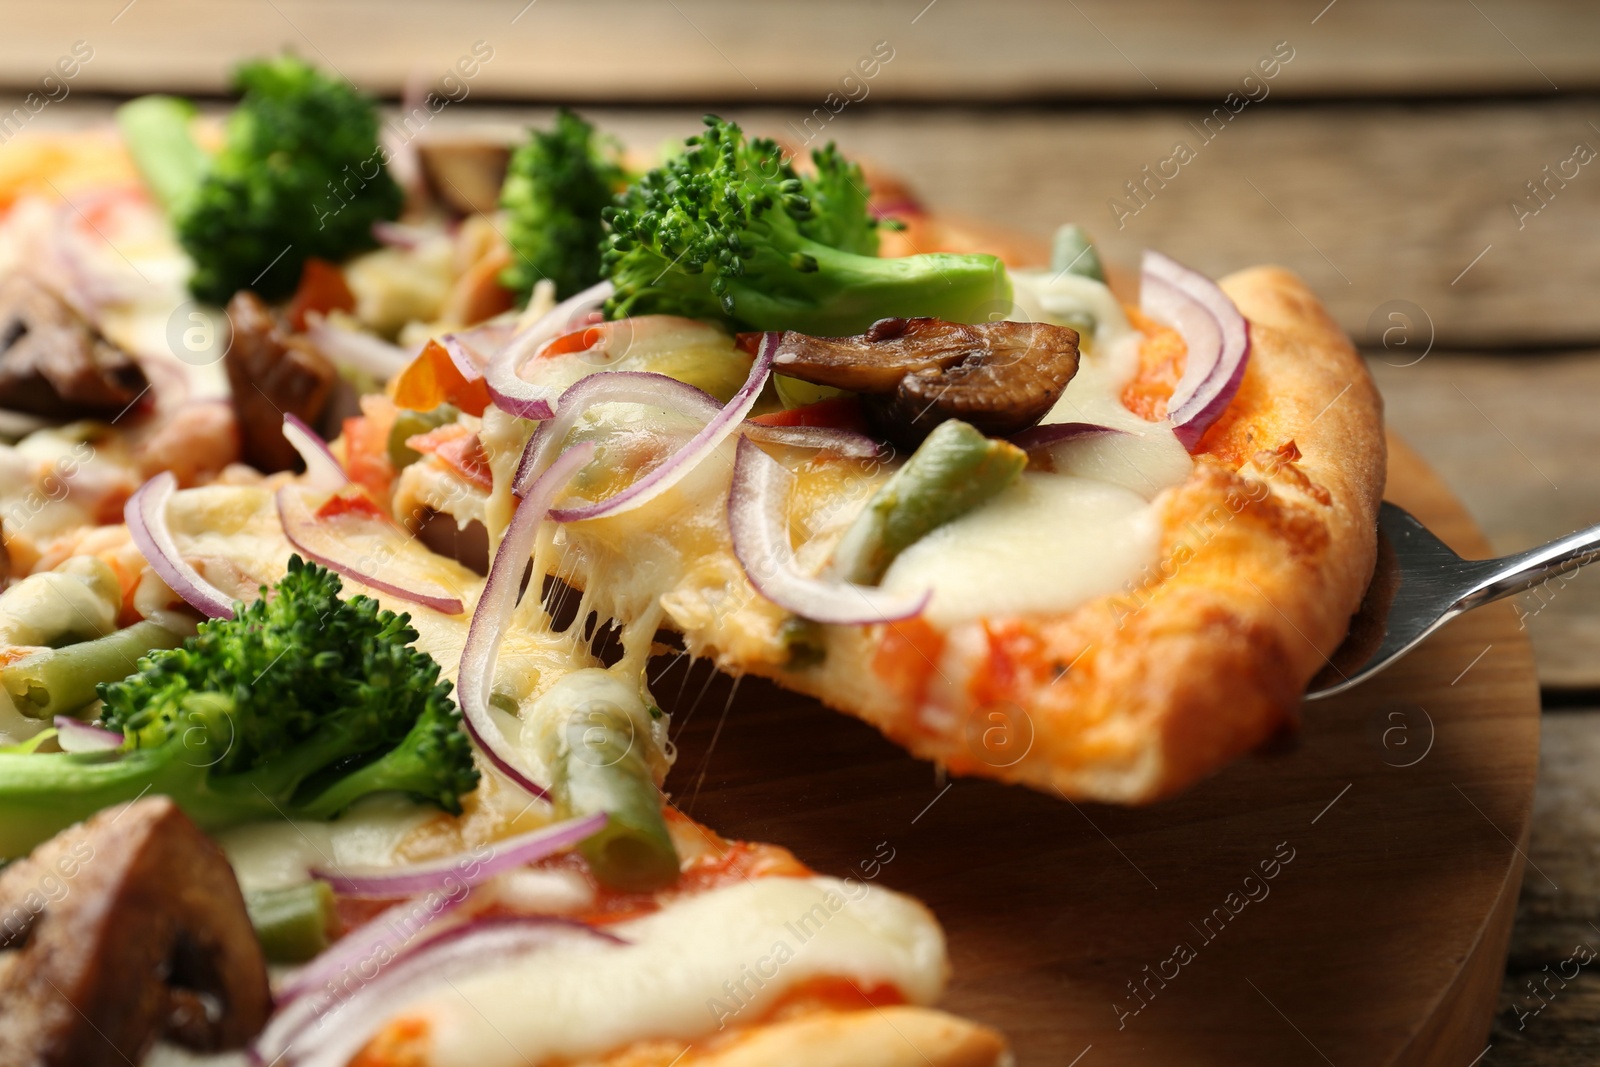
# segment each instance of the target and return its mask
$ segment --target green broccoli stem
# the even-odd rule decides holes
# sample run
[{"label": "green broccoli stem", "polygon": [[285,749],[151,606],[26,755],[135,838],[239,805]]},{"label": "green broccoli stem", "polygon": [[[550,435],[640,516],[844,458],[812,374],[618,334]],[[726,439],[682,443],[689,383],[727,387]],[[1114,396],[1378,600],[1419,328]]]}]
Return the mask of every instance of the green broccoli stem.
[{"label": "green broccoli stem", "polygon": [[441,793],[440,776],[440,757],[435,749],[438,721],[422,719],[401,743],[378,758],[352,771],[342,772],[337,779],[308,799],[302,799],[295,806],[295,817],[315,819],[331,819],[357,800],[374,793],[395,792],[426,799],[448,811],[459,812],[460,806],[456,794],[447,790]]},{"label": "green broccoli stem", "polygon": [[881,318],[928,316],[964,323],[988,322],[1008,316],[1012,307],[1012,286],[1003,264],[995,256],[931,253],[909,257],[879,258],[839,250],[799,237],[786,257],[776,249],[760,247],[745,265],[744,275],[726,280],[737,321],[759,330],[790,329],[819,336],[839,336],[859,333]]},{"label": "green broccoli stem", "polygon": [[436,790],[437,772],[424,755],[405,745],[304,800],[296,798],[303,784],[350,746],[330,730],[247,772],[214,774],[219,749],[209,742],[181,736],[157,747],[101,753],[0,754],[0,859],[17,858],[63,829],[108,806],[131,801],[147,793],[170,797],[208,832],[256,820],[331,819],[355,800],[374,792]]},{"label": "green broccoli stem", "polygon": [[159,748],[118,753],[88,753],[0,754],[0,859],[16,859],[67,827],[107,807],[132,801],[147,793],[170,796],[205,829],[217,829],[255,818],[279,817],[271,799],[258,793],[218,793],[208,788],[203,754],[190,751],[181,742]]},{"label": "green broccoli stem", "polygon": [[116,112],[116,122],[139,173],[162,207],[171,215],[181,212],[199,187],[210,165],[210,158],[192,137],[190,126],[196,114],[196,107],[187,100],[169,96],[153,95],[138,98],[119,107]]}]

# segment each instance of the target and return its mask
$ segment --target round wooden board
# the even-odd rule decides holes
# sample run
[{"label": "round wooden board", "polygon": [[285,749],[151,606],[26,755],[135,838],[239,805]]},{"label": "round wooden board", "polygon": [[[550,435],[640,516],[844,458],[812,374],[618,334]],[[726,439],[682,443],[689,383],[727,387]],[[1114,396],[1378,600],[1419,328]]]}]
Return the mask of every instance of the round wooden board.
[{"label": "round wooden board", "polygon": [[[947,929],[954,974],[942,1006],[1004,1030],[1023,1065],[1238,1064],[1471,1064],[1482,1050],[1501,975],[1520,880],[1537,764],[1539,699],[1531,651],[1509,605],[1494,605],[1456,621],[1376,680],[1340,698],[1304,706],[1302,731],[1278,750],[1245,759],[1179,797],[1141,810],[1087,805],[974,778],[943,781],[932,766],[910,759],[869,727],[752,678],[738,683],[675,663],[652,687],[675,710],[679,759],[668,786],[681,808],[726,835],[783,843],[821,872],[876,877],[927,902]],[[1387,498],[1407,507],[1464,555],[1486,555],[1486,544],[1459,503],[1411,451],[1392,441]]]}]

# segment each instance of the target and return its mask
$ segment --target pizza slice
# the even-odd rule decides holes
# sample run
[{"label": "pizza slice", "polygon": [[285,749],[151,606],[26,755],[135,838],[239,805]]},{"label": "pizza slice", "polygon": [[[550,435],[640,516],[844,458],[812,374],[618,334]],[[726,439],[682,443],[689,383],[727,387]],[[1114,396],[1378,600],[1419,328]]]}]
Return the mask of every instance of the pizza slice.
[{"label": "pizza slice", "polygon": [[[709,217],[635,266],[653,224],[614,222],[612,280],[502,332],[471,330],[426,353],[351,425],[339,447],[347,462],[371,471],[402,522],[436,527],[435,515],[494,544],[539,468],[579,443],[598,450],[553,509],[535,566],[583,592],[585,609],[622,623],[655,618],[726,672],[759,674],[865,719],[913,752],[950,768],[1089,799],[1137,804],[1179,790],[1292,724],[1304,686],[1341,640],[1372,571],[1385,450],[1379,397],[1354,349],[1304,284],[1283,269],[1257,267],[1216,283],[1157,254],[1147,256],[1137,307],[1124,305],[1105,283],[1092,247],[1070,228],[1053,270],[1002,269],[991,256],[910,257],[895,280],[857,279],[858,308],[803,288],[759,249],[707,285],[710,266],[676,276],[670,254],[706,255],[718,239],[743,248],[771,238],[774,208],[749,207],[741,222]],[[655,189],[752,180],[776,148],[722,124],[666,170]],[[449,411],[452,421],[378,457],[362,443],[396,439],[424,411]],[[624,203],[643,220],[696,212],[649,190]],[[806,193],[823,204],[839,162],[822,159]],[[822,259],[800,278],[858,268]]]}]

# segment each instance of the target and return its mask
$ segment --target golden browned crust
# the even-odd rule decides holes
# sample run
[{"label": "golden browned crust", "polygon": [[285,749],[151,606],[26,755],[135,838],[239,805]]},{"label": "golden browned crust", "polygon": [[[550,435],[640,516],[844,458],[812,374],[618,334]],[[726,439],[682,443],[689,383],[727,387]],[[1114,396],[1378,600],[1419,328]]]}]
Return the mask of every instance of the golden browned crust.
[{"label": "golden browned crust", "polygon": [[737,1043],[706,1055],[685,1057],[684,1063],[704,1067],[786,1067],[795,1063],[814,1067],[999,1067],[1010,1060],[1006,1043],[997,1031],[933,1009],[905,1006],[894,1006],[846,1013],[823,1012],[753,1029]]},{"label": "golden browned crust", "polygon": [[1231,407],[1205,437],[1191,479],[1157,499],[1165,531],[1159,561],[1125,591],[1060,616],[989,619],[935,635],[919,622],[839,633],[821,670],[775,677],[872,723],[920,756],[940,761],[954,771],[1018,782],[1071,797],[1137,804],[1172,793],[1254,747],[1292,721],[1306,684],[1341,640],[1374,565],[1376,513],[1383,489],[1385,454],[1380,399],[1359,356],[1307,287],[1287,270],[1263,266],[1235,274],[1221,283],[1251,323],[1253,350],[1243,384]]},{"label": "golden browned crust", "polygon": [[1006,1041],[996,1030],[932,1009],[909,1006],[893,1006],[855,1011],[818,1011],[747,1028],[686,1052],[679,1041],[642,1042],[592,1063],[575,1064],[571,1067],[745,1067],[790,1067],[801,1063],[810,1067],[1002,1067],[1012,1062]]}]

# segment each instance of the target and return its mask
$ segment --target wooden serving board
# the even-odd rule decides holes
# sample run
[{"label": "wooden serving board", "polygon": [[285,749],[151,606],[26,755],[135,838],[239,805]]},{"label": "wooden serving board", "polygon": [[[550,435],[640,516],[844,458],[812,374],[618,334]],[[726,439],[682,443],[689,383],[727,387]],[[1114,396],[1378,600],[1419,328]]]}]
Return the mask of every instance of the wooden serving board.
[{"label": "wooden serving board", "polygon": [[[668,666],[653,691],[675,711],[679,759],[668,786],[680,807],[727,835],[782,842],[823,873],[876,877],[925,901],[945,924],[954,972],[943,1006],[1004,1030],[1024,1067],[1153,1064],[1470,1064],[1484,1051],[1522,873],[1537,764],[1539,700],[1531,651],[1510,607],[1501,603],[1456,620],[1383,676],[1341,698],[1305,705],[1301,732],[1280,750],[1246,758],[1180,797],[1139,810],[1090,805],[972,778],[944,781],[933,767],[906,756],[867,726],[752,678],[736,685],[699,667]],[[1387,493],[1465,555],[1486,555],[1485,542],[1462,507],[1414,453],[1394,442]]]}]

